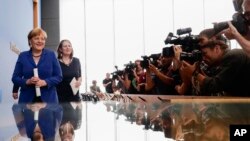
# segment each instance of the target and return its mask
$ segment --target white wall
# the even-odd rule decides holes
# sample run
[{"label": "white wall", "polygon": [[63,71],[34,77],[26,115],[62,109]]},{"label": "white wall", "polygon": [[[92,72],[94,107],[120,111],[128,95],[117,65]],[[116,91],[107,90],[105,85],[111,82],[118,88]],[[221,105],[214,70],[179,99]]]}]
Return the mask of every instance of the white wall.
[{"label": "white wall", "polygon": [[[81,86],[81,91],[84,92],[86,87],[88,91],[92,80],[96,79],[103,91],[102,82],[106,72],[114,72],[114,65],[117,65],[120,69],[124,68],[124,64],[137,59],[141,59],[141,55],[149,55],[155,53],[160,53],[164,46],[164,41],[169,32],[176,34],[176,29],[190,27],[194,31],[191,33],[196,35],[205,28],[209,28],[213,26],[212,23],[230,20],[234,12],[233,4],[232,1],[224,0],[140,0],[69,0],[60,0],[60,21],[61,39],[67,38],[72,41],[75,52],[75,56],[80,58],[81,60],[83,71],[83,76],[85,79],[85,85]],[[232,46],[236,46],[235,42]]]},{"label": "white wall", "polygon": [[17,57],[17,55],[10,50],[10,42],[14,42],[16,45],[21,51],[28,50],[29,48],[27,40],[27,35],[29,31],[33,28],[33,5],[31,0],[1,0],[0,3],[0,20],[1,18],[0,28],[1,32],[0,33],[0,44],[1,48],[0,55],[0,63],[1,69],[0,78],[0,88],[2,91],[3,96],[2,97],[2,102],[7,102],[13,101],[12,94],[12,87],[13,85],[11,81],[11,78],[14,68]]},{"label": "white wall", "polygon": [[[149,55],[155,53],[160,53],[165,45],[164,41],[169,32],[176,34],[176,29],[190,27],[193,29],[193,34],[197,35],[202,29],[212,27],[212,23],[221,21],[230,20],[234,12],[232,1],[224,0],[137,0],[60,0],[60,33],[61,39],[68,38],[72,42],[76,58],[80,58],[83,72],[84,84],[81,88],[81,92],[89,91],[92,79],[96,79],[103,92],[102,80],[105,78],[105,72],[115,72],[114,65],[117,65],[120,69],[124,68],[124,64],[137,59],[141,59],[141,55]],[[85,130],[80,132],[84,133],[76,138],[86,138],[90,141],[98,140],[102,140],[103,136],[95,134],[105,130],[105,137],[108,136],[110,140],[129,140],[130,136],[134,140],[166,140],[161,133],[154,132],[154,134],[142,130],[141,125],[131,128],[130,124],[127,128],[127,123],[122,123],[115,121],[111,124],[114,119],[98,112],[88,107],[91,112],[86,115],[89,117],[94,116],[88,119],[93,120],[97,117],[95,124],[91,124],[89,120]],[[104,123],[99,123],[99,118],[108,120]]]},{"label": "white wall", "polygon": [[28,50],[29,48],[27,40],[27,35],[29,31],[33,28],[33,6],[31,0],[1,0],[0,3],[0,49],[1,49],[0,54],[0,64],[1,68],[0,77],[0,90],[2,93],[2,101],[0,101],[0,109],[1,113],[0,120],[0,140],[3,141],[11,140],[7,138],[14,135],[12,134],[18,132],[15,123],[12,112],[10,112],[11,107],[14,102],[12,95],[12,89],[13,85],[11,79],[14,68],[16,62],[17,56],[15,53],[10,50],[10,42],[14,42],[21,51]]}]

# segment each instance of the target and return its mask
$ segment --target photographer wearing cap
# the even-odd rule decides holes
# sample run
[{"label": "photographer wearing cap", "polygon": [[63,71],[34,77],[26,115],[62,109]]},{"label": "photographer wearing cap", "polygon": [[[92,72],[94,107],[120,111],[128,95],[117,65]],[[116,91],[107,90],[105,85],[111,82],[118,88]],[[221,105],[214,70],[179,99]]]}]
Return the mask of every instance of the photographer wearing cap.
[{"label": "photographer wearing cap", "polygon": [[250,67],[250,59],[245,52],[241,49],[237,49],[229,50],[227,45],[223,42],[218,40],[209,40],[205,45],[201,46],[202,56],[203,60],[208,66],[213,67],[220,66],[221,70],[217,74],[213,76],[206,76],[195,70],[196,66],[190,64],[183,60],[180,70],[182,73],[187,74],[182,78],[184,82],[185,81],[189,81],[193,78],[197,82],[200,87],[201,94],[204,95],[208,93],[215,93],[225,91],[227,96],[250,96],[250,89],[248,88],[250,84],[250,73],[249,75]]}]

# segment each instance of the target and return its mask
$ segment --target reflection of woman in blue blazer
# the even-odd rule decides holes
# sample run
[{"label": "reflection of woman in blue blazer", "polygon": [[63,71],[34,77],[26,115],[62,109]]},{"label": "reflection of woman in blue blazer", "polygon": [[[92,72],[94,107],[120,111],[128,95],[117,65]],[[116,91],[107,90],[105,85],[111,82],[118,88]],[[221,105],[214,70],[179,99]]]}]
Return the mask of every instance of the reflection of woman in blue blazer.
[{"label": "reflection of woman in blue blazer", "polygon": [[[42,139],[46,141],[53,141],[55,140],[55,136],[59,129],[59,128],[62,118],[63,111],[61,106],[57,104],[56,104],[36,103],[34,104],[30,104],[26,106],[23,111],[24,121],[25,126],[26,130],[26,133],[29,138],[33,140],[38,138]],[[36,117],[35,112],[38,112]]]},{"label": "reflection of woman in blue blazer", "polygon": [[[27,103],[34,102],[37,97],[36,94],[36,88],[40,89],[41,96],[40,97],[42,101],[49,103],[58,103],[58,99],[56,91],[56,85],[61,82],[62,78],[62,74],[60,66],[58,61],[54,52],[47,49],[44,49],[47,36],[46,32],[40,28],[32,29],[28,35],[29,46],[32,48],[28,51],[23,52],[19,55],[12,78],[13,83],[21,87],[19,101],[19,103]],[[35,76],[33,71],[36,67],[38,70],[38,76]]]}]

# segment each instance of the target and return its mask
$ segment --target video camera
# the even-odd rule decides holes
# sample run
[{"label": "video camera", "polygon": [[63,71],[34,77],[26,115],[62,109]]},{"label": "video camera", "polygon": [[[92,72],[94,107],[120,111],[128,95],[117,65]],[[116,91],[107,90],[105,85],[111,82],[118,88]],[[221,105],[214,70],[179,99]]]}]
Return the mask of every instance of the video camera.
[{"label": "video camera", "polygon": [[[246,35],[246,34],[248,31],[248,22],[247,20],[242,13],[236,12],[238,13],[235,13],[232,17],[231,23],[234,25],[238,32],[242,35]],[[215,34],[216,34],[229,27],[228,22],[227,21],[223,22],[215,23],[213,29],[214,27]]]},{"label": "video camera", "polygon": [[[202,59],[202,55],[200,51],[199,50],[199,45],[200,37],[199,39],[198,35],[191,35],[192,30],[189,26],[189,28],[181,28],[177,30],[177,33],[178,37],[174,36],[173,33],[170,32],[164,42],[167,44],[181,45],[182,49],[183,52],[180,55],[180,60],[185,60],[191,63],[193,63]],[[167,57],[175,56],[174,55],[174,47],[172,46],[168,47],[166,47],[162,49],[162,56]],[[189,34],[186,36],[180,36],[180,35],[184,35],[182,34]],[[174,39],[172,38],[175,37]]]},{"label": "video camera", "polygon": [[[170,32],[164,42],[166,45],[169,44],[180,45],[182,46],[182,50],[186,52],[190,52],[194,50],[199,48],[199,46],[198,44],[200,40],[198,36],[199,35],[193,35],[191,34],[192,30],[190,27],[188,28],[181,28],[177,30],[177,33],[178,37],[173,35],[174,34]],[[173,46],[169,46],[171,47],[167,47],[163,48],[163,50],[162,54],[168,56],[174,56]],[[189,34],[186,36],[180,36],[184,34]]]},{"label": "video camera", "polygon": [[115,66],[116,71],[111,73],[112,76],[112,80],[118,80],[118,76],[122,76],[124,73],[124,71],[120,70],[119,71],[117,66]]},{"label": "video camera", "polygon": [[129,73],[127,74],[133,73],[133,69],[136,68],[136,64],[134,62],[133,64],[131,60],[129,63],[125,64],[124,63],[125,70],[124,68],[125,73]]},{"label": "video camera", "polygon": [[149,63],[153,64],[154,66],[158,67],[158,62],[156,61],[160,58],[161,54],[162,53],[157,53],[159,54],[152,54],[149,56],[141,56],[143,60],[142,59],[141,64],[142,68],[148,68],[149,67]]}]

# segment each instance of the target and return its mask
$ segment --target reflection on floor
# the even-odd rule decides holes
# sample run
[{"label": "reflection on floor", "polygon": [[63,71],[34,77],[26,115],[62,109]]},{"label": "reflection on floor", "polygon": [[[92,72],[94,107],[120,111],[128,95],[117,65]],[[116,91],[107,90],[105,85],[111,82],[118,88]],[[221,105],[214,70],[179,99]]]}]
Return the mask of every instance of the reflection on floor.
[{"label": "reflection on floor", "polygon": [[166,138],[170,140],[189,141],[204,141],[208,140],[219,141],[229,141],[229,126],[233,124],[242,125],[250,125],[250,99],[237,98],[199,97],[181,97],[154,95],[156,96],[134,95],[123,95],[101,94],[97,95],[87,94],[82,94],[82,98],[83,102],[71,102],[58,105],[45,103],[19,104],[13,104],[1,105],[0,109],[4,109],[4,115],[0,120],[0,141],[25,141],[31,138],[51,140],[61,141],[59,140],[92,141],[108,140],[113,141],[134,140],[141,141],[166,140]]}]

